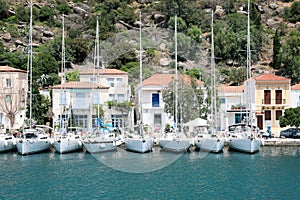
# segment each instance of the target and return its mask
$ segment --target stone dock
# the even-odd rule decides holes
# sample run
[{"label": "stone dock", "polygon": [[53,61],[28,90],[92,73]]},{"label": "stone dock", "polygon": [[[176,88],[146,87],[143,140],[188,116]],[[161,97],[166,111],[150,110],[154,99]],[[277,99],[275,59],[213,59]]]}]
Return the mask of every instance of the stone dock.
[{"label": "stone dock", "polygon": [[269,139],[265,139],[264,142],[264,146],[300,146],[300,139],[283,138],[271,138]]}]

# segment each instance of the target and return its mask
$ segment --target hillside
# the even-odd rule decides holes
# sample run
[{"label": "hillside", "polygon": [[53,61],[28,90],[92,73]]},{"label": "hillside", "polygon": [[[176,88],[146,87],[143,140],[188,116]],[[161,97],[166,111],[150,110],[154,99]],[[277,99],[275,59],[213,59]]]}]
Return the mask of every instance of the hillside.
[{"label": "hillside", "polygon": [[[105,0],[101,1],[89,0],[66,1],[62,0],[49,0],[45,1],[33,0],[33,40],[38,57],[36,61],[40,68],[37,73],[36,78],[44,74],[58,73],[60,66],[60,40],[62,31],[61,16],[64,12],[65,18],[65,27],[67,38],[67,58],[70,64],[69,66],[74,68],[83,64],[93,63],[92,58],[95,36],[95,27],[97,15],[100,23],[99,31],[103,54],[107,56],[104,63],[106,67],[119,69],[134,72],[133,68],[137,66],[137,60],[138,49],[123,51],[127,46],[116,46],[124,35],[126,40],[132,40],[132,44],[138,42],[138,35],[129,31],[137,31],[139,27],[138,12],[142,11],[143,35],[154,37],[150,30],[156,33],[160,30],[172,30],[171,22],[176,12],[178,16],[178,26],[181,37],[179,41],[179,47],[184,53],[180,58],[180,66],[184,71],[196,66],[201,68],[200,73],[205,73],[205,68],[209,67],[211,8],[214,10],[217,66],[220,74],[220,81],[231,84],[239,84],[244,80],[245,52],[245,19],[247,8],[247,1],[243,0],[228,1],[220,0],[201,1],[173,0],[158,1],[150,0]],[[296,1],[262,1],[254,0],[251,15],[253,30],[251,39],[253,75],[268,71],[289,77],[295,82],[299,82],[298,74],[288,73],[285,67],[289,61],[284,60],[286,56],[283,48],[277,52],[281,59],[281,64],[275,66],[273,62],[274,49],[273,43],[276,30],[280,32],[280,44],[284,47],[294,31],[299,33],[300,23],[299,18],[291,20],[287,16],[286,9],[290,9]],[[26,51],[28,40],[29,8],[29,0],[0,0],[2,7],[0,11],[0,36],[2,43],[0,47],[1,56],[0,60],[3,64],[7,64],[17,68],[26,68],[27,58],[22,52]],[[145,76],[149,76],[154,71],[167,70],[172,69],[172,62],[173,50],[166,41],[170,36],[168,31],[160,33],[158,40],[154,38],[150,43],[154,46],[145,49],[143,61],[149,68]],[[196,42],[196,46],[191,46],[189,37]],[[299,41],[300,36],[296,35],[295,41]],[[299,57],[294,61],[299,64]],[[233,37],[233,42],[227,39]],[[233,45],[237,40],[241,42]]]}]

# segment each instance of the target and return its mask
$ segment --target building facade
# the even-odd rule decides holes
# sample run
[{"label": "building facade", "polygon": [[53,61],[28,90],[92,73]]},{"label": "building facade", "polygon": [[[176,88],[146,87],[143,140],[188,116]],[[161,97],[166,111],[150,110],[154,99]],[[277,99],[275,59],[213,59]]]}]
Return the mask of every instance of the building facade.
[{"label": "building facade", "polygon": [[[26,102],[28,87],[28,82],[27,71],[22,70],[14,68],[7,66],[0,66],[0,124],[1,128],[10,129],[18,129],[23,126],[26,118]],[[12,117],[8,117],[9,114]]]},{"label": "building facade", "polygon": [[[52,87],[53,99],[53,122],[56,127],[60,127],[63,126],[62,122],[82,127],[86,131],[91,131],[98,123],[97,118],[100,117],[103,124],[107,124],[125,130],[123,129],[133,130],[133,118],[132,111],[133,107],[129,105],[131,100],[131,89],[128,83],[128,74],[123,71],[115,69],[85,69],[87,70],[80,69],[79,76],[80,81],[76,82],[69,82],[65,84],[57,85]],[[69,122],[72,118],[73,123]]]},{"label": "building facade", "polygon": [[[141,86],[136,87],[136,92],[135,90],[136,98],[136,110],[137,116],[142,114],[141,118],[143,122],[144,126],[146,126],[151,133],[158,133],[162,132],[165,128],[168,123],[172,128],[174,125],[174,116],[164,111],[165,106],[165,102],[163,100],[162,91],[171,83],[175,81],[175,74],[167,72],[163,72],[155,74],[148,78],[143,81]],[[187,81],[191,81],[189,77],[185,75],[178,75],[178,79],[184,79]],[[195,82],[200,87],[204,84],[200,81]],[[177,114],[180,115],[180,113]]]}]

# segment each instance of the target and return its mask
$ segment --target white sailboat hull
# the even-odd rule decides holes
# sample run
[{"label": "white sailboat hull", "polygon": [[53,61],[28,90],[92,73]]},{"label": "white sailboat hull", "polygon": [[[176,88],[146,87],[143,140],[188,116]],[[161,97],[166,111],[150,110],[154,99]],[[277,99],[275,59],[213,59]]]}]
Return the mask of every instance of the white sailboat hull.
[{"label": "white sailboat hull", "polygon": [[66,153],[82,150],[82,143],[80,139],[72,139],[64,138],[66,139],[62,139],[55,141],[54,142],[54,147],[56,152],[61,154]]},{"label": "white sailboat hull", "polygon": [[174,140],[166,139],[161,139],[159,142],[161,148],[168,151],[177,152],[186,152],[188,151],[191,144],[189,140],[173,139]]},{"label": "white sailboat hull", "polygon": [[261,140],[256,138],[230,138],[229,144],[229,148],[235,150],[247,153],[254,153],[258,152],[261,145]]},{"label": "white sailboat hull", "polygon": [[17,149],[19,154],[24,155],[32,154],[37,153],[44,151],[50,150],[50,145],[51,147],[50,141],[47,139],[43,139],[35,138],[33,139],[21,139],[17,141]]},{"label": "white sailboat hull", "polygon": [[134,139],[135,138],[130,138],[125,141],[126,149],[130,151],[141,153],[144,153],[152,151],[153,144],[153,140],[149,139],[138,138]]},{"label": "white sailboat hull", "polygon": [[83,141],[83,145],[87,152],[92,153],[97,153],[111,151],[116,150],[117,146],[117,145],[115,140],[102,140],[88,139]]},{"label": "white sailboat hull", "polygon": [[16,140],[14,136],[10,136],[6,135],[4,136],[0,136],[0,152],[3,152],[16,150]]},{"label": "white sailboat hull", "polygon": [[199,138],[195,143],[196,147],[201,150],[216,153],[218,153],[223,151],[223,149],[225,141],[223,138],[211,137],[209,138]]}]

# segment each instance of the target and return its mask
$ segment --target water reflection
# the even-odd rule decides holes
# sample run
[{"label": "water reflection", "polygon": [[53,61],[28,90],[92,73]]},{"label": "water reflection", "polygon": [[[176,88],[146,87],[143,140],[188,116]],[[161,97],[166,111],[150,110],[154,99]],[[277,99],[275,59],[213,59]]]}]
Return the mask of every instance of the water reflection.
[{"label": "water reflection", "polygon": [[163,168],[171,164],[179,158],[183,154],[179,154],[170,152],[161,151],[160,147],[154,147],[152,152],[148,153],[142,153],[144,154],[130,152],[125,150],[121,148],[118,148],[117,151],[111,152],[106,152],[95,154],[91,155],[107,166],[120,171],[132,173],[142,173],[155,171]]}]

